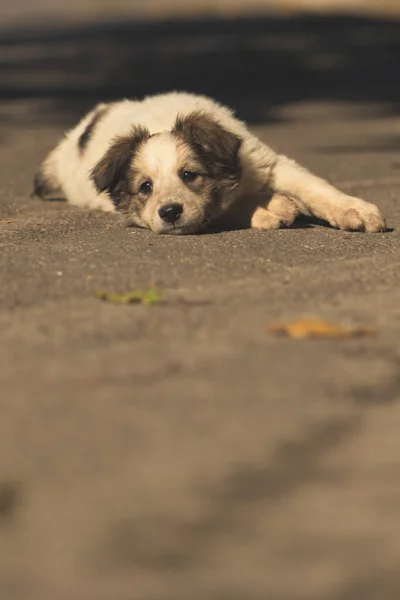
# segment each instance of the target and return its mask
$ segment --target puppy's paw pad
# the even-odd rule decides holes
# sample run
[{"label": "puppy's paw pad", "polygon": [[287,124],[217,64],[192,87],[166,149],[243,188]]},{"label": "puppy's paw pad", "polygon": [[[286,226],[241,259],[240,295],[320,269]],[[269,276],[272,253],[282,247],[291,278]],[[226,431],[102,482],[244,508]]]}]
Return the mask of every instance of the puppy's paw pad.
[{"label": "puppy's paw pad", "polygon": [[343,210],[337,217],[335,220],[338,228],[348,231],[361,231],[371,233],[386,231],[386,223],[384,217],[377,208],[373,205],[363,202],[363,203]]},{"label": "puppy's paw pad", "polygon": [[252,228],[260,230],[274,230],[282,228],[283,225],[281,219],[275,215],[266,211],[261,212],[257,212],[253,215],[251,223]]},{"label": "puppy's paw pad", "polygon": [[361,216],[356,209],[349,209],[344,212],[339,221],[341,229],[348,231],[364,231],[364,224]]}]

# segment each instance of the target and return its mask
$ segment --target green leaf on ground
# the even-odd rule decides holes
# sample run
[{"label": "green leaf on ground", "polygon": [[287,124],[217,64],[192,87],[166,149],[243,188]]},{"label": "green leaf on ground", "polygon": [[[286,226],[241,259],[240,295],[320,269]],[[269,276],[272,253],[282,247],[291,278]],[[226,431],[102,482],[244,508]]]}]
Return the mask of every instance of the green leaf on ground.
[{"label": "green leaf on ground", "polygon": [[147,305],[163,303],[165,301],[161,291],[157,288],[151,287],[145,290],[134,290],[123,293],[106,292],[100,291],[96,293],[96,297],[101,300],[115,304],[143,304]]}]

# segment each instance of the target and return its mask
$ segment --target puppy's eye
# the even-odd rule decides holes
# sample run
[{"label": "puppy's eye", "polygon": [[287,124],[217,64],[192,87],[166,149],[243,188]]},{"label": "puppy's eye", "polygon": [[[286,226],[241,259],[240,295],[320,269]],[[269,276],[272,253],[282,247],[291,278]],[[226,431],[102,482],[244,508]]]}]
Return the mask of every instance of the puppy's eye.
[{"label": "puppy's eye", "polygon": [[153,185],[151,181],[149,180],[147,180],[140,186],[139,191],[144,194],[148,195],[152,193],[153,189]]},{"label": "puppy's eye", "polygon": [[183,171],[182,175],[182,179],[183,181],[188,183],[193,182],[199,177],[199,174],[194,172],[188,171]]}]

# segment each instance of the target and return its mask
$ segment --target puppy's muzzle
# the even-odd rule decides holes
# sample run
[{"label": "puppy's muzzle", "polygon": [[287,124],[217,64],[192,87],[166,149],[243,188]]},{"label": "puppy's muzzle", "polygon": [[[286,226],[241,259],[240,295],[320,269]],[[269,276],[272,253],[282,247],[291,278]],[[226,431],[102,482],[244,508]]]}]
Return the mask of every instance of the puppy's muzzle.
[{"label": "puppy's muzzle", "polygon": [[174,225],[180,218],[183,212],[183,208],[182,204],[176,203],[172,203],[162,206],[159,210],[159,215],[162,220],[167,223]]}]

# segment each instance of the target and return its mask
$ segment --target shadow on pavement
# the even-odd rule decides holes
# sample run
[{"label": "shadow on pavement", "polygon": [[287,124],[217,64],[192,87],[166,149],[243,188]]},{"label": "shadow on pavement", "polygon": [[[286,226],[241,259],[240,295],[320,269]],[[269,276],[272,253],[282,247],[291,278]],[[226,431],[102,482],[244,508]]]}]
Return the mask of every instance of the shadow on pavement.
[{"label": "shadow on pavement", "polygon": [[28,117],[24,111],[11,111],[13,120],[25,124],[45,124],[54,120],[65,125],[72,122],[95,102],[143,95],[174,89],[183,89],[210,95],[235,107],[242,118],[254,123],[275,121],[274,107],[305,100],[336,100],[373,103],[380,112],[385,101],[388,111],[398,111],[400,104],[400,81],[397,74],[400,57],[400,21],[340,16],[298,16],[289,18],[243,18],[235,20],[212,20],[130,23],[85,26],[62,30],[3,31],[0,47],[0,109],[17,100],[30,100],[31,110]]}]

